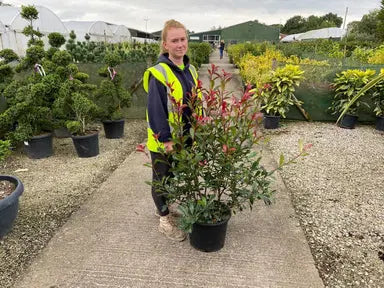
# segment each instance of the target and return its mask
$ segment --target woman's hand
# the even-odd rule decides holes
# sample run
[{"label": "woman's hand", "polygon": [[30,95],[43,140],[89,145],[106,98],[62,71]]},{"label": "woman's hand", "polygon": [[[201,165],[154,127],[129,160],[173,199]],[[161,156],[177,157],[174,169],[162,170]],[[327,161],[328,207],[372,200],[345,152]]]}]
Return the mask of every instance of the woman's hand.
[{"label": "woman's hand", "polygon": [[169,142],[164,142],[164,145],[166,153],[169,153],[173,151],[173,147],[174,143],[173,141],[167,141]]}]

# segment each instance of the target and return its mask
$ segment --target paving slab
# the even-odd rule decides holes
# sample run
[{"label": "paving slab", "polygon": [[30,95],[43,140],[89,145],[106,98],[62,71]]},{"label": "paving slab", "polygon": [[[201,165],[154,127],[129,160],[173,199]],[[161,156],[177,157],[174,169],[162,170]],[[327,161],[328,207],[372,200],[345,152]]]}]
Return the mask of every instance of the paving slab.
[{"label": "paving slab", "polygon": [[[143,154],[133,152],[92,195],[88,201],[81,207],[55,235],[46,247],[14,286],[20,288],[61,287],[147,287],[215,287],[220,288],[233,287],[324,287],[315,265],[303,232],[296,217],[286,186],[277,173],[274,187],[278,191],[274,205],[266,206],[262,203],[257,203],[252,211],[247,211],[233,216],[228,224],[227,236],[224,248],[218,252],[206,253],[198,251],[191,247],[188,241],[181,242],[172,242],[157,231],[158,219],[154,214],[154,209],[149,186],[143,182],[152,178],[150,168],[143,166],[148,161]],[[210,60],[233,73],[237,73],[236,69],[228,62],[228,58],[220,59],[216,50]],[[264,165],[271,168],[276,165],[274,157],[264,150]],[[241,79],[235,74],[235,83],[230,89],[241,89]],[[208,76],[201,71],[201,78]]]}]

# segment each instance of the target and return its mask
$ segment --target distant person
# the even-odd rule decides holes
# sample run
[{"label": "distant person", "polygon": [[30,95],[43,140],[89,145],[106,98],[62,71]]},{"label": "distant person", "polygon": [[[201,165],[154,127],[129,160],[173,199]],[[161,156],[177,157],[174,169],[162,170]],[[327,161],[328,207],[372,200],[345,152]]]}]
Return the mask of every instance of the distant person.
[{"label": "distant person", "polygon": [[[186,54],[188,49],[188,40],[187,31],[184,25],[175,20],[170,20],[165,23],[162,33],[161,53],[155,66],[148,68],[145,72],[143,78],[143,83],[144,89],[148,94],[147,116],[148,126],[147,130],[148,134],[147,147],[151,154],[153,175],[152,178],[154,182],[160,181],[166,177],[171,176],[169,163],[173,161],[166,155],[162,154],[159,150],[163,149],[168,153],[174,149],[174,137],[170,123],[176,119],[173,109],[169,109],[169,102],[168,93],[171,93],[167,83],[173,83],[173,88],[172,95],[176,101],[180,101],[185,104],[189,103],[193,87],[197,86],[198,82],[198,75],[195,67],[190,64],[190,60]],[[186,234],[177,227],[167,205],[167,195],[160,192],[152,185],[152,195],[157,211],[156,215],[160,216],[159,231],[168,238],[175,241],[182,241],[186,238]],[[191,126],[189,120],[192,116],[192,112],[190,108],[186,107],[183,111],[182,119],[184,126],[184,135],[188,137]]]},{"label": "distant person", "polygon": [[220,43],[220,49],[219,47],[220,53],[220,59],[224,58],[223,57],[223,54],[225,46],[225,44],[224,40],[221,40]]}]

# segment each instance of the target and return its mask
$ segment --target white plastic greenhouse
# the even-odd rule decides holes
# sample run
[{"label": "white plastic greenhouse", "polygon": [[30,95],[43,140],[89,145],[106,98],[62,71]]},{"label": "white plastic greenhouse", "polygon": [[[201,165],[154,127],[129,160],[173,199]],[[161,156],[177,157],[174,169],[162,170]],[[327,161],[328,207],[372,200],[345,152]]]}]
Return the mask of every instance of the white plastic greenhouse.
[{"label": "white plastic greenhouse", "polygon": [[129,30],[126,26],[122,25],[120,25],[108,24],[108,25],[111,29],[113,33],[113,36],[111,42],[113,43],[126,42],[130,42],[131,40],[131,34]]},{"label": "white plastic greenhouse", "polygon": [[[0,31],[4,30],[6,31],[1,32],[0,49],[9,48],[14,50],[18,55],[23,56],[27,48],[28,38],[22,34],[23,29],[30,24],[20,16],[20,8],[8,6],[0,6],[0,20],[5,28],[0,27]],[[39,18],[33,21],[33,25],[34,29],[39,31],[45,35],[42,38],[47,48],[49,47],[47,34],[54,32],[58,32],[67,38],[68,32],[59,17],[48,8],[41,6],[35,6],[39,13]]]},{"label": "white plastic greenhouse", "polygon": [[280,42],[285,42],[302,41],[318,39],[340,39],[344,37],[348,31],[345,29],[334,27],[330,27],[332,28],[325,28],[314,30],[308,31],[304,33],[294,34],[288,35],[280,40],[282,41]]},{"label": "white plastic greenhouse", "polygon": [[301,34],[299,37],[300,40],[323,39],[331,39],[329,38],[336,39],[340,39],[346,35],[347,30],[345,29],[334,27],[330,27],[332,28],[326,28],[314,30],[309,31]]},{"label": "white plastic greenhouse", "polygon": [[288,42],[299,41],[299,36],[303,33],[299,33],[297,34],[291,34],[286,36],[279,41],[281,42]]},{"label": "white plastic greenhouse", "polygon": [[113,37],[113,33],[110,27],[105,22],[101,21],[65,21],[64,24],[69,32],[73,30],[76,35],[76,41],[81,41],[79,42],[85,41],[85,36],[87,33],[90,37],[89,41],[102,42],[111,42]]}]

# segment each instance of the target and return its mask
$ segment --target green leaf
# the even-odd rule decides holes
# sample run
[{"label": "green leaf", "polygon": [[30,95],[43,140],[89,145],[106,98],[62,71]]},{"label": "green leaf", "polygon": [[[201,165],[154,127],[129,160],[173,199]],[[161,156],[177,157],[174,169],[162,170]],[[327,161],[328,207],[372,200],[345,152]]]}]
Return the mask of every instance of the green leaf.
[{"label": "green leaf", "polygon": [[303,152],[304,147],[303,140],[301,139],[298,140],[299,148],[300,153]]},{"label": "green leaf", "polygon": [[283,154],[280,155],[279,163],[279,167],[283,166],[285,159]]}]

